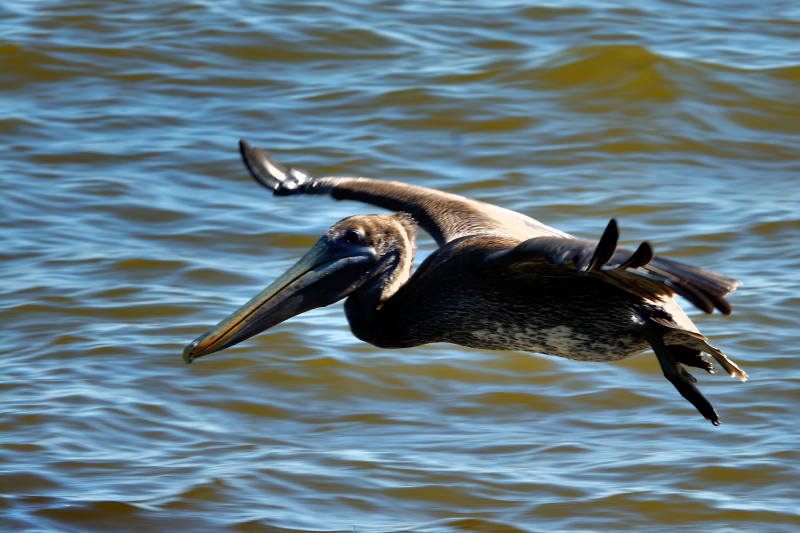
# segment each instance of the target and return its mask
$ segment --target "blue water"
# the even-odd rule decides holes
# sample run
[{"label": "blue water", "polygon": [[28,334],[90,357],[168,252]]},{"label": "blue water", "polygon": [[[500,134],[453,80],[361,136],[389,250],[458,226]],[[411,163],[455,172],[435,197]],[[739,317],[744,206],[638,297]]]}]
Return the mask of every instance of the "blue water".
[{"label": "blue water", "polygon": [[[107,531],[436,531],[796,531],[800,526],[799,415],[800,281],[800,7],[776,1],[710,7],[688,2],[595,3],[561,2],[535,7],[519,3],[181,2],[159,5],[133,0],[122,2],[29,2],[0,6],[0,217],[2,228],[0,303],[0,530],[17,532]],[[386,352],[351,336],[340,304],[299,316],[239,346],[185,366],[181,348],[282,274],[335,220],[376,208],[322,198],[275,198],[250,180],[236,152],[239,137],[269,149],[280,160],[318,174],[365,175],[439,188],[513,209],[580,237],[597,238],[611,216],[618,220],[626,246],[648,239],[659,254],[734,276],[745,283],[729,298],[735,309],[730,318],[686,309],[702,331],[749,373],[749,382],[693,372],[724,423],[712,428],[665,380],[652,353],[616,363],[592,364],[516,352],[487,352],[443,344]],[[420,235],[418,264],[436,245]]]}]

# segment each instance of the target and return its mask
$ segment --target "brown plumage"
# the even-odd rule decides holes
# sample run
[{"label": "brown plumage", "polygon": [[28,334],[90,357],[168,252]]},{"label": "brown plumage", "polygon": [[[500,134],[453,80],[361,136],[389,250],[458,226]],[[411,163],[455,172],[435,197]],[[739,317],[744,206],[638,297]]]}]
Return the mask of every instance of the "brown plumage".
[{"label": "brown plumage", "polygon": [[[720,351],[710,345],[672,298],[678,293],[705,312],[732,312],[726,298],[740,283],[729,277],[655,256],[649,243],[643,243],[634,251],[617,247],[618,228],[612,219],[598,242],[578,239],[516,212],[436,190],[396,182],[344,177],[313,177],[294,169],[285,169],[261,150],[240,142],[245,163],[255,179],[278,195],[325,194],[337,199],[357,200],[397,212],[389,215],[359,215],[337,222],[298,264],[249,303],[187,347],[184,353],[187,362],[237,343],[294,315],[346,298],[345,309],[352,331],[360,339],[382,348],[410,347],[431,342],[449,342],[474,348],[523,350],[587,361],[612,361],[653,349],[667,379],[708,419],[717,426],[718,416],[683,365],[699,367],[712,372],[712,365],[700,355],[709,354],[732,376],[745,380],[747,375]],[[431,234],[440,247],[412,273],[416,226]]]}]

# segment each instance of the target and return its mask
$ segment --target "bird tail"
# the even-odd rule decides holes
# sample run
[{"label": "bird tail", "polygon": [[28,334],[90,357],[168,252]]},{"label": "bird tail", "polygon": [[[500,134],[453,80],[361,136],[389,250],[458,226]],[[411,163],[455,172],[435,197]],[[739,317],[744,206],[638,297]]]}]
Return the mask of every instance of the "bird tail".
[{"label": "bird tail", "polygon": [[[664,342],[670,350],[677,353],[679,357],[687,353],[687,349],[697,354],[698,358],[701,351],[712,356],[723,368],[731,377],[737,378],[744,382],[748,380],[748,375],[735,363],[730,359],[720,350],[707,342],[707,338],[698,332],[681,328],[672,322],[657,318],[651,316],[651,320],[667,328],[667,331],[663,334]],[[689,363],[683,363],[692,366],[699,366]]]}]

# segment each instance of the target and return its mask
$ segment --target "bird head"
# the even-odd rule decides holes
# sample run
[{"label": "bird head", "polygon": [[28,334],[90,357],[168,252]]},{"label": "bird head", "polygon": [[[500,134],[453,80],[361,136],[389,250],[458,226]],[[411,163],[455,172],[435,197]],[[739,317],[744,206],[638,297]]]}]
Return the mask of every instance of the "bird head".
[{"label": "bird head", "polygon": [[[387,261],[400,247],[413,248],[415,226],[409,216],[402,212],[389,215],[359,215],[346,218],[334,224],[298,262],[265,289],[232,314],[188,345],[182,354],[187,364],[199,357],[228,348],[303,312],[330,305],[346,297],[385,270]],[[404,282],[408,276],[406,272],[394,280]],[[405,270],[410,271],[410,261]]]}]

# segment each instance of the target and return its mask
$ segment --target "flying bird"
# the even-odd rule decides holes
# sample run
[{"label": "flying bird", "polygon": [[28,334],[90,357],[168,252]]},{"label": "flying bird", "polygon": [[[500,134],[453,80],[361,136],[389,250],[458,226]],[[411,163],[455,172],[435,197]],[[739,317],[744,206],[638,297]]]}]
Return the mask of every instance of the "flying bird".
[{"label": "flying bird", "polygon": [[[696,380],[684,367],[697,367],[713,374],[714,367],[702,354],[710,354],[730,376],[746,381],[747,374],[703,336],[673,298],[678,294],[706,313],[717,310],[728,316],[732,309],[726,298],[741,282],[718,273],[655,256],[649,243],[643,242],[635,251],[617,246],[619,228],[613,218],[597,241],[579,239],[517,212],[434,189],[391,181],[354,177],[315,177],[296,169],[283,167],[264,151],[241,140],[240,148],[244,163],[254,178],[277,195],[323,195],[368,203],[395,213],[350,216],[334,224],[303,258],[258,295],[185,348],[184,359],[188,364],[197,358],[233,346],[296,315],[346,299],[344,309],[354,336],[380,348],[407,348],[433,342],[446,342],[487,350],[519,350],[586,361],[615,361],[653,349],[666,378],[706,419],[719,426],[719,416],[696,386]],[[413,271],[417,227],[429,233],[440,247]]]}]

